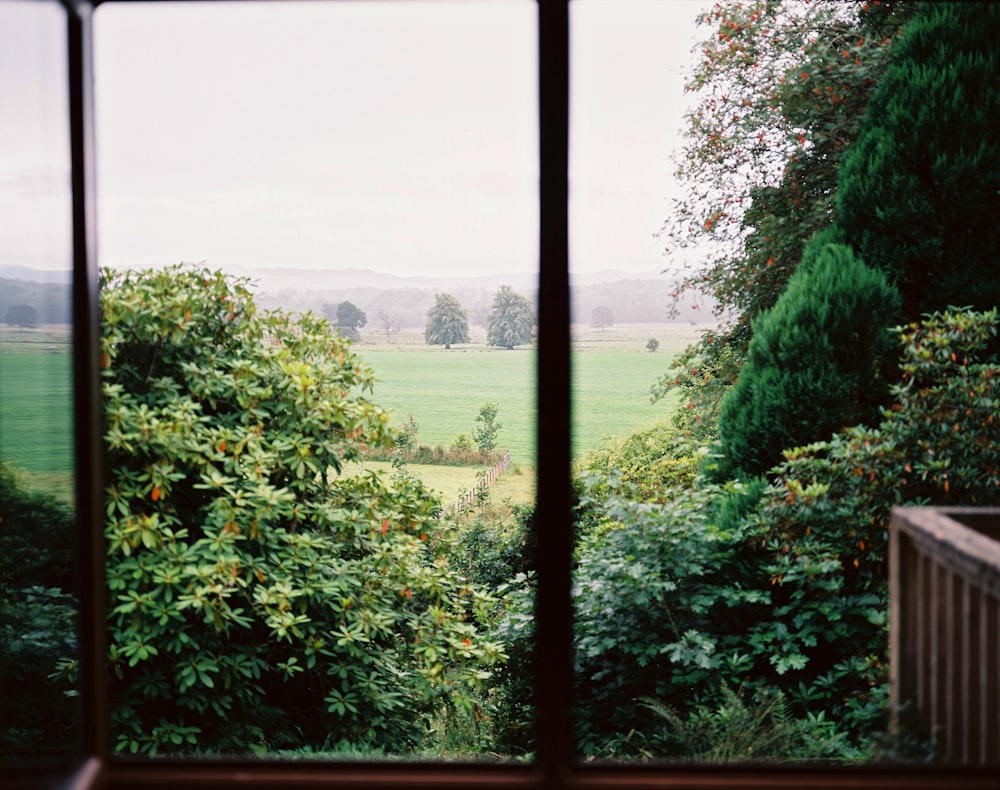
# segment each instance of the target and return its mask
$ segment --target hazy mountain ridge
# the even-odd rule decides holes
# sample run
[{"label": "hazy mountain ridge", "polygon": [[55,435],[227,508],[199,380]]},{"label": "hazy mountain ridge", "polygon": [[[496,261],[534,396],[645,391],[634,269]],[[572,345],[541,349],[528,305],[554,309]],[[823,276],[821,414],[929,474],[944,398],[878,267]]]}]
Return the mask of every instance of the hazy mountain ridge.
[{"label": "hazy mountain ridge", "polygon": [[[390,320],[405,328],[424,327],[427,310],[434,304],[436,293],[448,293],[456,297],[469,313],[470,323],[485,324],[494,294],[501,285],[509,285],[537,304],[537,273],[489,274],[466,276],[404,276],[357,268],[333,268],[317,270],[274,268],[226,267],[227,271],[249,279],[261,307],[322,313],[324,306],[350,301],[367,314],[366,332],[377,332]],[[711,302],[688,295],[680,305],[678,318],[670,318],[671,295],[676,286],[674,278],[656,271],[634,272],[610,270],[570,274],[573,321],[589,324],[595,307],[607,307],[617,323],[640,323],[697,322],[713,320]],[[0,287],[9,296],[23,292],[23,286],[30,282],[66,288],[70,272],[38,270],[23,266],[0,266],[0,278],[10,281]]]}]

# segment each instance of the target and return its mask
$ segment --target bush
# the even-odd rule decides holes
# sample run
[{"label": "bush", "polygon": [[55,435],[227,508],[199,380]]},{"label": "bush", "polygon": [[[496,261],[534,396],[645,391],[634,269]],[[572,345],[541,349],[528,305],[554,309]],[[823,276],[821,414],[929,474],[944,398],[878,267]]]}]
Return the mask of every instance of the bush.
[{"label": "bush", "polygon": [[76,756],[80,711],[75,691],[75,671],[79,659],[76,622],[78,606],[73,585],[75,518],[71,507],[47,495],[30,491],[14,468],[0,460],[0,701],[0,759],[6,766],[18,763],[45,764]]},{"label": "bush", "polygon": [[755,325],[747,360],[738,380],[721,405],[719,423],[722,457],[718,478],[759,475],[781,460],[781,450],[828,438],[838,429],[875,419],[888,394],[888,353],[894,342],[889,328],[898,317],[900,300],[883,275],[866,266],[847,246],[827,242],[825,233],[810,242],[801,264],[773,309],[763,314]]},{"label": "bush", "polygon": [[159,752],[170,750],[235,751],[348,746],[399,751],[416,746],[431,715],[473,705],[492,665],[503,659],[499,646],[483,638],[468,614],[483,611],[489,600],[448,566],[434,513],[440,505],[419,484],[403,475],[390,486],[374,475],[340,478],[341,464],[359,459],[366,446],[389,443],[388,416],[363,395],[372,389],[372,376],[327,322],[312,315],[258,314],[244,280],[175,266],[162,271],[107,273],[102,294],[102,363],[110,479],[107,495],[107,520],[112,730],[116,750]]},{"label": "bush", "polygon": [[953,310],[902,329],[901,383],[891,388],[892,404],[876,427],[854,426],[818,443],[788,451],[767,482],[761,478],[719,487],[699,482],[687,492],[677,492],[664,504],[639,502],[619,494],[608,480],[598,481],[598,497],[584,496],[581,518],[587,523],[578,548],[575,593],[580,747],[584,754],[646,754],[652,749],[678,756],[705,754],[705,744],[694,743],[688,755],[663,730],[663,719],[641,704],[642,697],[655,699],[655,708],[674,710],[679,721],[715,726],[711,718],[730,708],[722,688],[740,689],[757,704],[782,692],[789,716],[803,723],[822,755],[854,759],[876,755],[887,712],[887,524],[895,505],[994,505],[1000,501],[1000,368],[989,352],[997,334],[997,313]]},{"label": "bush", "polygon": [[[635,433],[603,447],[588,451],[576,465],[577,471],[614,473],[615,481],[614,486],[629,490],[631,496],[641,501],[661,500],[672,491],[687,488],[693,484],[701,462],[701,456],[695,444],[677,428],[670,424],[660,424]],[[591,497],[598,497],[600,490],[592,490]]]}]

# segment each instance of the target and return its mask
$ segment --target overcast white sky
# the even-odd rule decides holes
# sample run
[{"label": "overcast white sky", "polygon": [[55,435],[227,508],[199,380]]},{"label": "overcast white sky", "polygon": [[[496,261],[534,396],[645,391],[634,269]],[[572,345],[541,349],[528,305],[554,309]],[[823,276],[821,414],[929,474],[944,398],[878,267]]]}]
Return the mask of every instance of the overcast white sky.
[{"label": "overcast white sky", "polygon": [[[95,13],[99,250],[102,265],[142,266],[180,261],[203,261],[220,266],[360,267],[400,274],[455,275],[534,271],[537,266],[537,175],[536,10],[533,0],[462,0],[419,2],[105,4]],[[571,248],[573,270],[655,271],[667,265],[654,234],[667,214],[674,189],[670,157],[683,124],[683,68],[690,63],[697,11],[706,0],[576,0],[572,7]],[[47,184],[50,202],[65,203],[64,158],[59,133],[41,134],[39,123],[58,130],[58,90],[41,90],[26,78],[11,11],[27,4],[2,0],[0,4],[0,106],[0,207],[40,218]],[[58,268],[57,235],[28,231],[38,222],[24,219],[8,228],[0,261]],[[32,39],[40,80],[45,80],[47,35],[36,28]],[[28,103],[34,126],[8,111]],[[39,95],[49,96],[50,109],[39,109]]]}]

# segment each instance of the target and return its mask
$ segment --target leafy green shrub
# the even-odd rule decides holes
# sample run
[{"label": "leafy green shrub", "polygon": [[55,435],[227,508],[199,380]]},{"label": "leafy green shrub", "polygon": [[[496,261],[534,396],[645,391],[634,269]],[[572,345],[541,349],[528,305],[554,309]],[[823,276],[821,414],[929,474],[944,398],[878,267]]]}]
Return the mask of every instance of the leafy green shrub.
[{"label": "leafy green shrub", "polygon": [[[931,316],[902,330],[901,383],[892,388],[892,404],[876,427],[854,426],[824,441],[786,452],[786,460],[771,470],[770,483],[760,478],[718,487],[700,481],[689,491],[675,492],[665,504],[632,500],[605,480],[585,490],[581,516],[587,522],[578,546],[575,590],[579,743],[583,754],[682,754],[679,743],[663,736],[662,725],[639,701],[645,697],[675,711],[681,722],[704,723],[726,707],[723,683],[764,700],[781,690],[789,711],[824,755],[854,760],[879,750],[887,709],[887,528],[891,507],[906,504],[990,505],[1000,502],[1000,370],[989,351],[997,335],[997,313],[955,310]],[[705,753],[705,744],[696,745],[688,757]]]},{"label": "leafy green shrub", "polygon": [[[699,468],[701,457],[695,444],[681,430],[670,424],[662,423],[640,431],[608,445],[588,451],[575,465],[578,472],[614,472],[615,486],[627,488],[633,497],[644,501],[664,498],[670,490],[688,488],[693,484]],[[590,495],[595,498],[600,492],[593,490]]]},{"label": "leafy green shrub", "polygon": [[452,452],[465,452],[473,449],[473,442],[471,434],[467,432],[463,432],[456,435],[451,444],[451,448]]},{"label": "leafy green shrub", "polygon": [[[718,488],[704,484],[663,503],[640,503],[606,491],[607,482],[589,478],[581,504],[596,522],[580,537],[574,583],[574,603],[576,608],[577,722],[581,751],[586,755],[601,754],[609,742],[632,730],[647,733],[660,725],[639,699],[650,696],[671,707],[687,705],[695,694],[736,675],[753,661],[726,647],[742,640],[739,633],[762,616],[752,611],[768,603],[768,591],[749,589],[742,580],[752,578],[756,557],[745,528],[727,534],[716,529],[707,515]],[[600,492],[596,499],[590,497],[591,489]]]},{"label": "leafy green shrub", "polygon": [[735,475],[760,475],[780,460],[783,449],[825,439],[838,429],[875,419],[888,391],[886,362],[893,340],[889,327],[898,318],[899,298],[882,274],[866,266],[847,246],[825,242],[829,234],[822,234],[810,243],[801,264],[776,304],[756,322],[747,360],[733,389],[724,397],[719,416],[719,429],[723,459],[718,472],[720,480]]},{"label": "leafy green shrub", "polygon": [[78,605],[74,594],[73,569],[75,522],[72,508],[46,494],[31,491],[10,465],[0,460],[0,701],[0,760],[5,766],[20,762],[40,764],[77,754],[76,726],[80,715],[73,673],[79,657],[76,625]]},{"label": "leafy green shrub", "polygon": [[367,445],[389,442],[388,416],[363,395],[372,388],[372,375],[325,321],[312,315],[258,314],[245,281],[217,273],[174,267],[161,271],[107,273],[102,294],[102,363],[108,465],[107,520],[112,730],[116,750],[157,752],[182,750],[233,751],[352,745],[395,752],[418,744],[427,719],[444,709],[470,706],[501,654],[499,646],[483,638],[468,614],[484,611],[487,598],[448,565],[435,514],[439,505],[417,482],[403,475],[390,486],[374,475],[338,477],[341,464],[359,459]]}]

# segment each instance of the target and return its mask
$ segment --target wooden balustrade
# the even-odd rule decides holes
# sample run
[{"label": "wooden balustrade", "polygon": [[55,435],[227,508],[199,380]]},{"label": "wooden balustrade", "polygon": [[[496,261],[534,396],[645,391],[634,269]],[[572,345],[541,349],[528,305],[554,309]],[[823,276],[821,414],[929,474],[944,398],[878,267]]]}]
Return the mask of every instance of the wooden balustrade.
[{"label": "wooden balustrade", "polygon": [[890,670],[894,729],[911,730],[931,740],[945,760],[970,766],[1000,763],[1000,508],[896,508],[890,523]]}]

